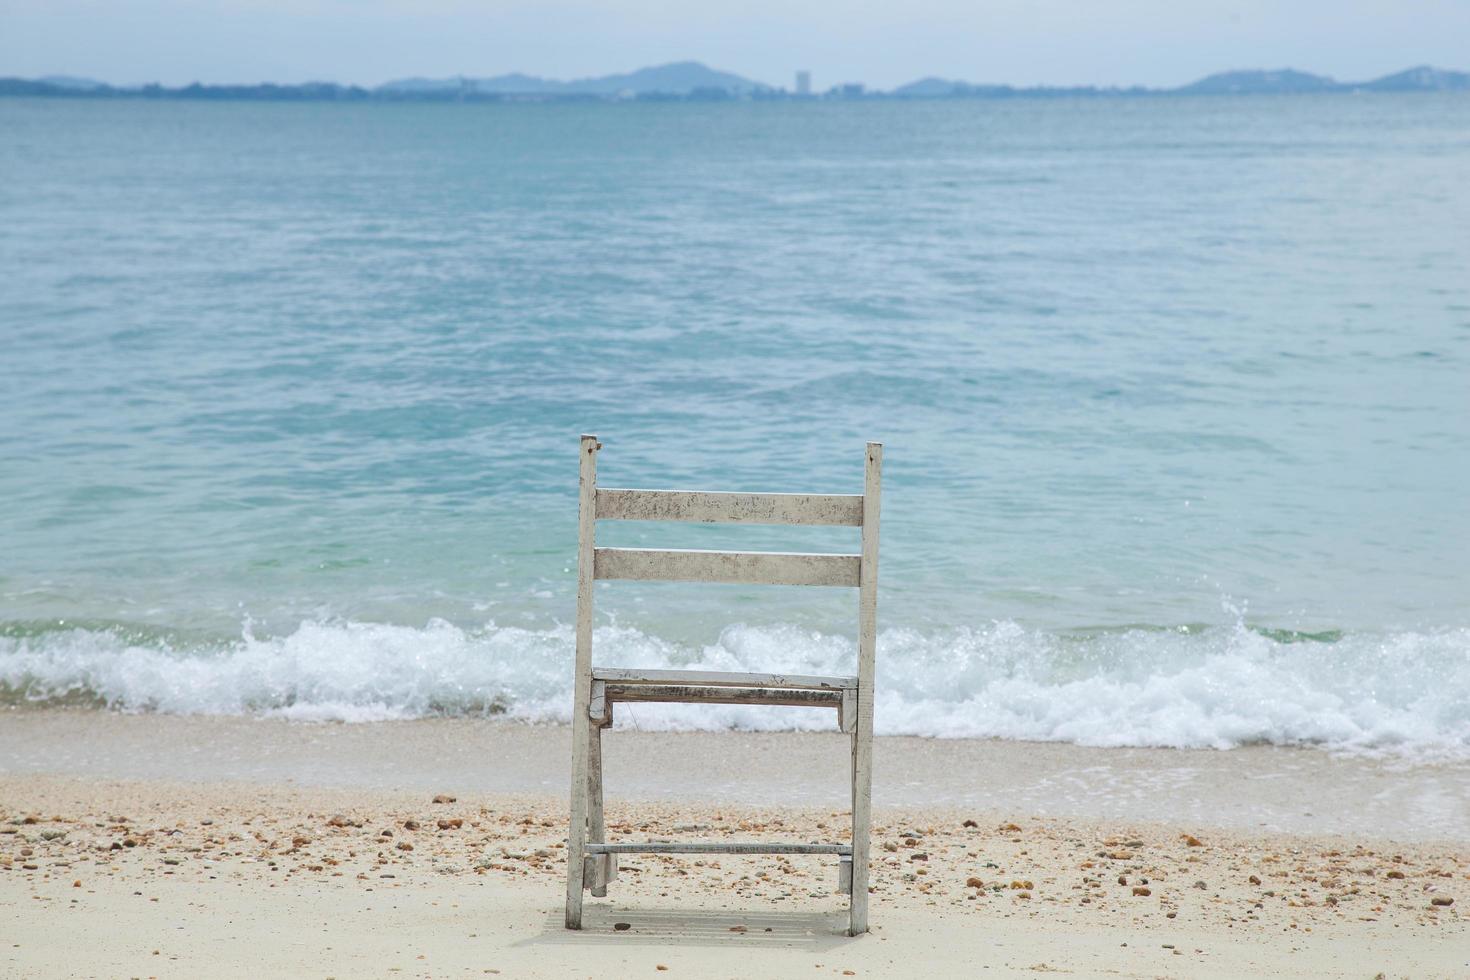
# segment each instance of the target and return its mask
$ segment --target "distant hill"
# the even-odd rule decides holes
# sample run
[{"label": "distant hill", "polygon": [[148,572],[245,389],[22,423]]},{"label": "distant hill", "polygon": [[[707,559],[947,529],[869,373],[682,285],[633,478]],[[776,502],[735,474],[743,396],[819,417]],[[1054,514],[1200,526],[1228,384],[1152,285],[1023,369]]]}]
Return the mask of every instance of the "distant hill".
[{"label": "distant hill", "polygon": [[903,98],[941,98],[966,93],[974,87],[965,82],[930,76],[893,89],[889,94]]},{"label": "distant hill", "polygon": [[527,75],[523,73],[512,73],[485,79],[466,79],[466,84],[475,91],[490,93],[551,93],[568,90],[568,85],[564,82]]},{"label": "distant hill", "polygon": [[465,77],[434,79],[417,77],[391,81],[377,87],[375,91],[385,94],[406,95],[469,93],[548,94],[565,92],[568,83],[515,73],[495,77],[478,79]]},{"label": "distant hill", "polygon": [[744,93],[769,87],[734,74],[711,69],[698,62],[680,62],[640,69],[631,73],[577,81],[568,84],[574,91],[601,94],[615,94],[621,91],[630,91],[635,93],[688,94],[701,89],[724,89],[732,93]]},{"label": "distant hill", "polygon": [[1427,91],[1470,91],[1470,73],[1443,70],[1427,66],[1420,66],[1354,86],[1360,90],[1394,92]]},{"label": "distant hill", "polygon": [[411,94],[454,91],[463,87],[464,80],[458,78],[446,79],[432,79],[416,77],[391,81],[376,87],[375,91],[387,93]]},{"label": "distant hill", "polygon": [[1214,74],[1172,91],[1182,94],[1288,94],[1331,91],[1341,87],[1336,81],[1326,76],[1315,75],[1290,69],[1272,71],[1258,70],[1230,71]]},{"label": "distant hill", "polygon": [[615,96],[621,94],[686,96],[702,91],[722,90],[734,96],[765,90],[770,87],[735,74],[710,68],[698,62],[686,61],[640,69],[634,72],[568,81],[549,79],[517,73],[485,78],[424,79],[416,78],[392,81],[380,86],[378,92],[404,94],[471,91],[478,94]]},{"label": "distant hill", "polygon": [[38,82],[66,89],[79,90],[91,90],[105,88],[105,83],[90,79],[64,75],[49,75],[37,79]]}]

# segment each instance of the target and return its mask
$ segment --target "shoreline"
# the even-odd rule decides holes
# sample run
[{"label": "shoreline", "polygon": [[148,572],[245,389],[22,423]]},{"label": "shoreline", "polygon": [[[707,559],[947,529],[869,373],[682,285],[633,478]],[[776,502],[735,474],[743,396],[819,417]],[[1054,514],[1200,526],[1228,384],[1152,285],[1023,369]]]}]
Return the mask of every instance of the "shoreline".
[{"label": "shoreline", "polygon": [[[940,807],[1074,819],[1177,823],[1263,833],[1337,834],[1368,839],[1460,843],[1470,842],[1470,761],[1424,762],[1337,754],[1310,748],[1250,747],[1227,750],[1083,747],[1065,743],[879,736],[875,740],[874,805],[881,807]],[[0,777],[41,774],[142,781],[284,784],[382,791],[432,791],[449,784],[464,792],[564,797],[570,774],[569,727],[478,718],[445,718],[351,724],[304,722],[245,716],[177,716],[50,708],[0,711]],[[619,723],[606,738],[608,800],[722,802],[745,805],[846,806],[845,738],[833,732],[639,732]]]}]

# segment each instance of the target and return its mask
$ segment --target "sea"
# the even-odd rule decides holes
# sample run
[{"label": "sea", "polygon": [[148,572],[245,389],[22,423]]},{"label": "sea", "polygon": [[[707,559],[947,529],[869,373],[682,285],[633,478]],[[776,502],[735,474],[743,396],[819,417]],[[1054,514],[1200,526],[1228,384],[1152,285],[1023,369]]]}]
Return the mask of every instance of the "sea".
[{"label": "sea", "polygon": [[[347,722],[490,714],[539,724],[570,718],[580,433],[601,438],[600,479],[608,486],[860,493],[866,440],[884,442],[876,727],[880,733],[1172,747],[1304,746],[1420,762],[1470,758],[1470,94],[1434,94],[689,104],[372,104],[0,98],[0,705]],[[848,590],[605,582],[595,589],[598,664],[844,674],[853,670],[857,600]],[[629,546],[855,551],[855,530],[603,523],[598,541]],[[832,727],[827,712],[634,704],[624,720],[643,729]]]}]

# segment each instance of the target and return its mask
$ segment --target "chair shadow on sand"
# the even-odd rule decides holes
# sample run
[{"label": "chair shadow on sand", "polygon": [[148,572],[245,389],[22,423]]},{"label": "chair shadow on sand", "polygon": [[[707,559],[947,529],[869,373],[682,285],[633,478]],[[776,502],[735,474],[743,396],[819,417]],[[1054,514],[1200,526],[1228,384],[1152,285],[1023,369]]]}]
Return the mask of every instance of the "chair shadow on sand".
[{"label": "chair shadow on sand", "polygon": [[[601,905],[586,908],[582,931],[567,930],[561,910],[548,913],[541,935],[524,939],[519,945],[606,943],[610,944],[757,947],[775,946],[820,951],[837,948],[850,948],[854,940],[846,935],[848,917],[845,909],[826,912],[757,912],[648,908],[623,908]],[[624,923],[629,927],[619,930],[614,926]]]}]

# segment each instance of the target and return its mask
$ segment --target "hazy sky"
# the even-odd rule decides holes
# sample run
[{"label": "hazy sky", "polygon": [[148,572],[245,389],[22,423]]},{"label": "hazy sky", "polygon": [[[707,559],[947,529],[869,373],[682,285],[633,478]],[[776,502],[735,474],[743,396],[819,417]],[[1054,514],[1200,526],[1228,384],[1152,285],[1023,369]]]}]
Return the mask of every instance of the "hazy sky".
[{"label": "hazy sky", "polygon": [[1173,85],[1225,68],[1290,66],[1356,81],[1421,63],[1470,69],[1470,0],[890,0],[886,2],[799,0],[347,0],[0,0],[0,75],[77,74],[120,84],[331,80],[369,85],[404,76],[492,75],[513,71],[567,78],[610,73],[673,60],[695,59],[772,84],[790,86],[793,69],[810,68],[819,89],[848,80],[885,88],[931,74],[979,82]]}]

